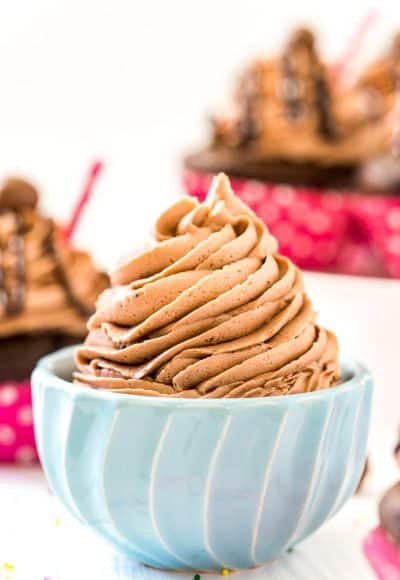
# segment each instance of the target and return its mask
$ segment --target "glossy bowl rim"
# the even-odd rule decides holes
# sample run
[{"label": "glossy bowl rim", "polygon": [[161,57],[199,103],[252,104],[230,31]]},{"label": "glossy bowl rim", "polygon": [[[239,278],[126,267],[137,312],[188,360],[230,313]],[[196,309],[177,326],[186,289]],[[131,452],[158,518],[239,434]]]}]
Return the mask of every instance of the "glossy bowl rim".
[{"label": "glossy bowl rim", "polygon": [[33,388],[39,376],[53,387],[66,392],[70,395],[81,394],[93,399],[130,404],[139,404],[149,406],[201,407],[216,407],[227,408],[255,406],[275,406],[283,403],[291,405],[303,402],[324,399],[328,400],[333,397],[363,388],[372,383],[372,377],[370,371],[362,364],[349,357],[341,360],[341,370],[350,373],[350,377],[335,387],[308,392],[289,395],[276,395],[265,397],[243,398],[221,398],[209,399],[175,398],[166,396],[154,397],[111,392],[105,389],[97,389],[75,384],[59,376],[54,367],[58,364],[73,359],[73,355],[78,345],[63,348],[40,359],[35,368],[32,375]]}]

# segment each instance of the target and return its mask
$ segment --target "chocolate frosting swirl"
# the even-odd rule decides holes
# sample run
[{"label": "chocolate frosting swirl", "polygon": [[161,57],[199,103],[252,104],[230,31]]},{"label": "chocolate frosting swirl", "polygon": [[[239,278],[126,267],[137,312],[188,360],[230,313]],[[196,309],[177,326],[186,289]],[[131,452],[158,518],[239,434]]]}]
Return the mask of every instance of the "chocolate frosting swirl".
[{"label": "chocolate frosting swirl", "polygon": [[10,178],[0,188],[0,337],[4,337],[19,334],[50,331],[63,332],[72,336],[80,337],[84,335],[87,319],[93,311],[97,295],[107,287],[107,275],[97,271],[88,255],[73,248],[64,240],[61,232],[53,221],[41,215],[36,209],[38,194],[32,185],[20,179]]},{"label": "chocolate frosting swirl", "polygon": [[89,331],[85,344],[77,350],[75,381],[90,386],[135,395],[186,397],[260,397],[275,394],[295,393],[326,388],[336,383],[339,377],[336,340],[333,334],[315,324],[312,306],[304,291],[301,273],[289,260],[276,254],[277,244],[264,225],[233,193],[228,178],[222,174],[215,178],[205,203],[200,204],[193,199],[184,197],[162,214],[155,225],[156,242],[150,249],[119,265],[111,274],[112,287],[104,292],[88,325]]}]

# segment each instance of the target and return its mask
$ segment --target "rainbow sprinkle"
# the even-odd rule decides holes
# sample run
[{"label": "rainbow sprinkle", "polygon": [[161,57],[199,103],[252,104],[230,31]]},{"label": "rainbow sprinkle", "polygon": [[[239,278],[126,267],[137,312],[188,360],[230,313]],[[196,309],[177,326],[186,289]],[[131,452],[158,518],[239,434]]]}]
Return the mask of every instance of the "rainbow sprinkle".
[{"label": "rainbow sprinkle", "polygon": [[15,566],[9,563],[10,562],[7,562],[3,563],[2,567],[5,572],[5,575],[4,580],[12,580],[11,575],[15,569]]}]

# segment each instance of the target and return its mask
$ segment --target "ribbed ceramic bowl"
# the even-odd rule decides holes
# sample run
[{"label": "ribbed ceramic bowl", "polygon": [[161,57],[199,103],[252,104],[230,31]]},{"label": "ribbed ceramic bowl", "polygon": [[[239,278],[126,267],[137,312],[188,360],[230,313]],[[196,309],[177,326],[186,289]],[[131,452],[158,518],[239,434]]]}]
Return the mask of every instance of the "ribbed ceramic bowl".
[{"label": "ribbed ceramic bowl", "polygon": [[72,514],[125,553],[153,567],[194,570],[236,569],[256,566],[277,557],[314,531],[338,510],[354,491],[364,464],[370,412],[372,384],[369,374],[358,363],[348,362],[343,365],[344,384],[328,390],[307,394],[257,399],[190,400],[130,396],[76,386],[69,381],[73,366],[72,350],[66,349],[44,358],[33,373],[34,420],[39,454],[51,488]]}]

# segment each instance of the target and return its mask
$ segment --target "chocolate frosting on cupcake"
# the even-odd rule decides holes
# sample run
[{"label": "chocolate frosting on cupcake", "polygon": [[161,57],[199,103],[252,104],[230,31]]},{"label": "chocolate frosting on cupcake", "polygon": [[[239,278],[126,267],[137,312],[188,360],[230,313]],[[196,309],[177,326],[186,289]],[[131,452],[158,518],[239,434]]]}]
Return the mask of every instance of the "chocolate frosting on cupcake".
[{"label": "chocolate frosting on cupcake", "polygon": [[97,271],[86,253],[73,249],[63,238],[59,229],[52,220],[41,215],[37,210],[38,195],[36,189],[30,184],[20,179],[12,178],[4,182],[0,188],[0,338],[53,331],[78,337],[83,335],[87,318],[93,311],[96,297],[107,285],[107,277]]},{"label": "chocolate frosting on cupcake", "polygon": [[294,32],[280,57],[273,59],[260,59],[251,64],[240,79],[234,104],[232,116],[215,120],[214,152],[225,147],[243,154],[244,148],[251,159],[256,160],[319,161],[325,163],[341,155],[346,163],[349,156],[338,153],[338,146],[343,146],[339,138],[338,129],[333,106],[333,88],[326,68],[318,56],[313,35],[308,29],[301,29]]},{"label": "chocolate frosting on cupcake", "polygon": [[400,40],[396,37],[391,49],[384,57],[369,67],[350,89],[343,89],[333,76],[332,71],[320,58],[312,32],[306,29],[299,29],[292,34],[281,54],[274,58],[255,60],[241,75],[228,113],[214,118],[211,143],[205,148],[186,157],[185,165],[190,169],[208,172],[223,171],[238,177],[265,179],[269,181],[321,187],[357,187],[361,183],[358,167],[369,159],[379,157],[391,148],[395,124],[395,93],[397,85]]},{"label": "chocolate frosting on cupcake", "polygon": [[315,324],[315,316],[309,299],[304,291],[301,273],[289,260],[276,254],[277,244],[264,225],[232,192],[228,179],[220,174],[213,182],[206,201],[201,205],[193,199],[184,197],[160,216],[156,224],[156,243],[147,251],[123,263],[111,273],[112,287],[103,293],[88,324],[89,333],[84,345],[77,350],[75,381],[90,386],[136,395],[187,397],[252,397],[296,393],[327,388],[337,383],[339,376],[337,342],[333,334]]}]

